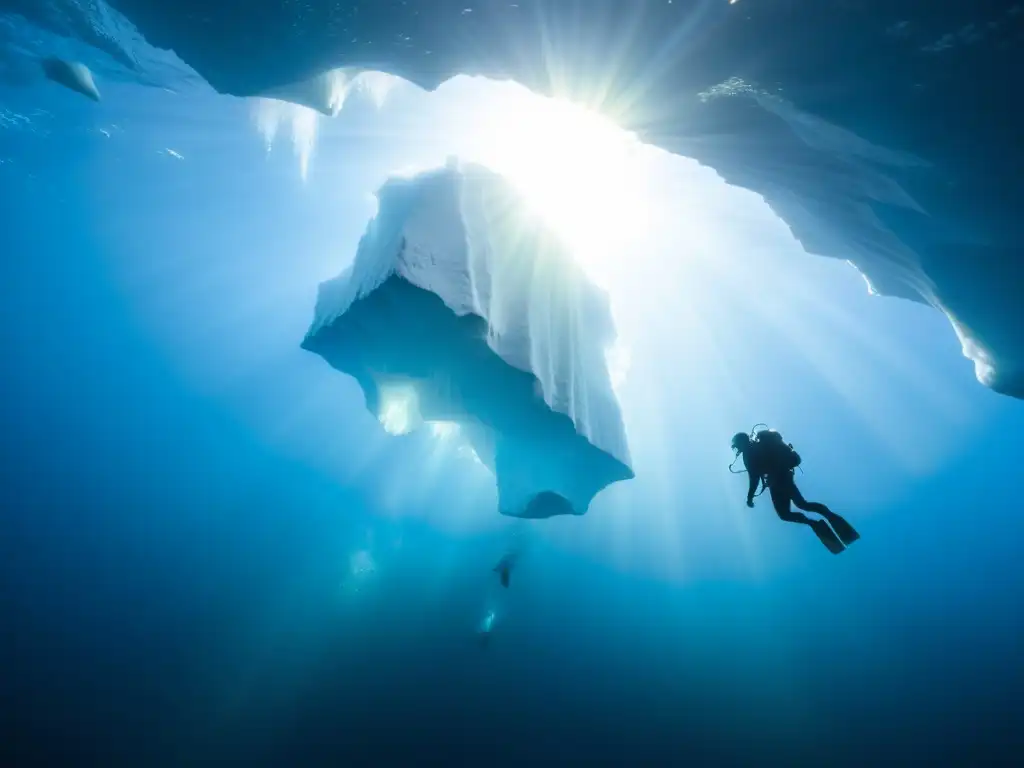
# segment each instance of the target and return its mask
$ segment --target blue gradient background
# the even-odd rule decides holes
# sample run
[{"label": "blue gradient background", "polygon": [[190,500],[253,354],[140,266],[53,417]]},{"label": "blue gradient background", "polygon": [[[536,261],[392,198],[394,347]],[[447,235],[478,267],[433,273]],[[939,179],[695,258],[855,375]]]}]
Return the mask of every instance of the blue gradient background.
[{"label": "blue gradient background", "polygon": [[[465,95],[398,94],[380,111],[356,100],[324,130],[305,185],[285,142],[267,156],[244,102],[110,85],[100,106],[49,87],[9,97],[8,107],[49,111],[35,120],[50,133],[0,132],[0,360],[0,670],[0,749],[9,765],[73,765],[620,764],[983,764],[1020,746],[1023,633],[1019,446],[1024,406],[981,388],[944,317],[919,306],[869,296],[852,268],[781,247],[762,254],[716,252],[723,270],[754,281],[754,299],[733,293],[728,280],[675,282],[687,254],[664,254],[665,281],[647,300],[661,308],[657,331],[633,335],[634,363],[624,394],[638,480],[607,490],[584,519],[546,521],[536,529],[510,591],[496,590],[491,570],[513,527],[496,515],[487,479],[452,457],[427,461],[435,449],[426,435],[386,438],[363,408],[356,385],[297,347],[312,314],[316,283],[341,270],[373,210],[369,195],[394,168],[433,162],[452,149],[442,121]],[[800,487],[853,520],[864,538],[840,557],[831,557],[806,529],[777,522],[765,498],[752,512],[743,506],[744,478],[727,475],[729,437],[757,420],[777,425],[806,459]],[[760,237],[750,219],[694,222],[681,213],[681,225]],[[353,588],[349,558],[360,550],[372,554],[376,573]],[[499,617],[489,649],[476,645],[474,627],[492,606]],[[750,307],[789,319],[773,328]]]}]

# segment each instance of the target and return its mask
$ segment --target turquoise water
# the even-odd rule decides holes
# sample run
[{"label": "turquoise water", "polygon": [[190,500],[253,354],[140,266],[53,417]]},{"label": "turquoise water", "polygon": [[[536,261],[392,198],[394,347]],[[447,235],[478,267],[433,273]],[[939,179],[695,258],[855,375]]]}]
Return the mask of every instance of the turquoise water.
[{"label": "turquoise water", "polygon": [[[470,90],[437,98],[403,91],[379,109],[358,100],[322,129],[305,182],[285,140],[268,154],[243,100],[108,84],[98,106],[50,87],[18,92],[3,104],[27,120],[0,133],[0,323],[3,528],[0,537],[4,748],[18,764],[213,765],[572,763],[862,765],[883,760],[971,764],[1019,739],[1021,594],[1018,436],[1024,426],[1022,405],[980,387],[945,318],[920,306],[871,296],[850,266],[801,254],[762,207],[687,165],[666,166],[659,183],[683,185],[678,225],[628,284],[622,328],[632,347],[632,367],[621,392],[638,478],[605,491],[585,517],[516,525],[495,513],[492,482],[481,468],[426,435],[388,438],[363,407],[357,386],[297,347],[312,316],[316,283],[341,271],[374,208],[369,195],[392,170],[436,163],[459,144],[442,115],[471,103]],[[753,511],[743,506],[744,478],[728,475],[729,437],[761,420],[777,426],[805,457],[801,488],[854,521],[864,539],[834,558],[806,530],[778,522],[764,498]],[[490,570],[513,538],[526,544],[512,587],[502,591]],[[493,640],[482,650],[475,631],[493,612]]]}]

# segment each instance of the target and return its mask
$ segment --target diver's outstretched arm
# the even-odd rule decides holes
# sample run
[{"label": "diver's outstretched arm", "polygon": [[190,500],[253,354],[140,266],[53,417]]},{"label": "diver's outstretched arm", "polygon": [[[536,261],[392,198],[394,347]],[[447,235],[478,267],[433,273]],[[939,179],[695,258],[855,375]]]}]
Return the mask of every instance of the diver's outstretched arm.
[{"label": "diver's outstretched arm", "polygon": [[746,502],[749,507],[753,507],[753,500],[758,488],[758,486],[761,480],[760,476],[753,473],[749,473],[748,469],[749,476],[748,491]]}]

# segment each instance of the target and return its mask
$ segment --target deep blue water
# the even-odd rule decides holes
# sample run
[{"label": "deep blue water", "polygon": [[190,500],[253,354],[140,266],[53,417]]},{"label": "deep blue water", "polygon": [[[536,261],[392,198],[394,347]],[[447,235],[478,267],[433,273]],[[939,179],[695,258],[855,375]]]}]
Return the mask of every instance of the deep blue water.
[{"label": "deep blue water", "polygon": [[[1024,405],[981,388],[944,318],[920,306],[869,297],[852,269],[780,246],[744,263],[745,253],[715,252],[714,259],[756,281],[753,303],[707,269],[682,275],[666,253],[663,285],[650,289],[658,320],[635,337],[634,365],[624,395],[638,480],[609,489],[584,518],[540,522],[510,590],[499,590],[490,571],[514,529],[497,515],[486,480],[452,456],[431,462],[427,437],[386,438],[363,407],[357,387],[297,346],[312,314],[315,287],[349,260],[372,208],[367,197],[392,169],[444,158],[449,142],[422,94],[399,94],[379,112],[356,102],[323,131],[308,182],[302,183],[286,142],[267,155],[242,100],[109,85],[99,106],[50,87],[11,93],[3,103],[49,132],[0,132],[0,352],[1,356],[0,743],[16,765],[582,764],[660,765],[909,763],[978,766],[1019,745],[1022,640],[1018,440],[1024,425]],[[763,499],[753,512],[743,507],[744,479],[727,475],[729,436],[761,419],[779,426],[805,456],[804,491],[846,513],[864,535],[847,553],[832,558],[805,529],[779,523]],[[475,626],[493,608],[496,635],[485,651],[476,643]],[[353,555],[363,551],[376,565],[371,575],[352,573]],[[759,310],[789,318],[790,334],[759,316]],[[717,227],[753,226],[754,214]],[[685,295],[690,314],[671,303]]]}]

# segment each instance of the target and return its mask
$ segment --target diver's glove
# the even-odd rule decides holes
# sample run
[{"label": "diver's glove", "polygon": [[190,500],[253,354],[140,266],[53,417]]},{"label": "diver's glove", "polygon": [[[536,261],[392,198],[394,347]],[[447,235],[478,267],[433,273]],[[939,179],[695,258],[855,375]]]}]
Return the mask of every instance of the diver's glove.
[{"label": "diver's glove", "polygon": [[746,502],[746,505],[750,508],[754,508],[754,502],[752,498],[748,498]]}]

